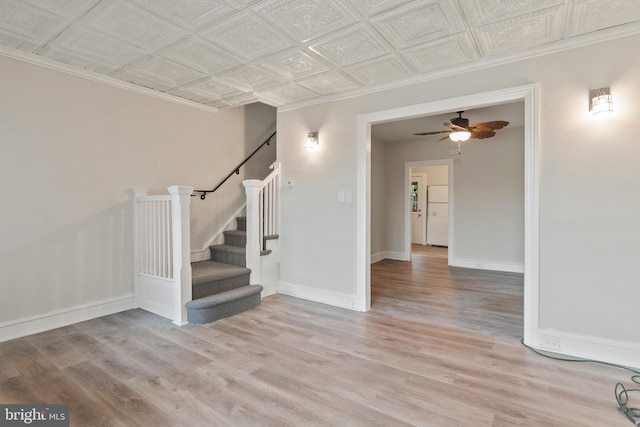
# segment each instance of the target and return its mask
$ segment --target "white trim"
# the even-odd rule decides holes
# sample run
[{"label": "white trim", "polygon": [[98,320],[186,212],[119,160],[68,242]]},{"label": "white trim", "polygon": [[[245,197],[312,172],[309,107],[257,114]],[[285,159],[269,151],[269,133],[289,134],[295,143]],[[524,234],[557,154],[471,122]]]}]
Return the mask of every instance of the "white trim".
[{"label": "white trim", "polygon": [[524,263],[508,263],[473,259],[455,258],[449,260],[449,266],[485,270],[517,273],[524,273]]},{"label": "white trim", "polygon": [[[525,148],[525,231],[524,316],[524,339],[526,343],[538,342],[539,308],[539,135],[539,125],[538,84],[531,84],[511,88],[463,96],[359,115],[357,119],[357,209],[356,283],[357,295],[356,308],[368,310],[370,306],[370,233],[371,142],[370,133],[372,124],[460,110],[464,110],[523,100],[525,108],[524,140]],[[455,241],[450,234],[450,242]]]},{"label": "white trim", "polygon": [[[448,264],[450,264],[454,253],[454,225],[453,216],[455,203],[454,196],[454,179],[453,168],[454,166],[453,159],[439,159],[435,160],[429,160],[405,162],[405,179],[404,188],[408,188],[410,180],[411,168],[448,165],[448,240],[449,244],[448,249]],[[404,244],[404,259],[411,260],[411,218],[409,194],[405,191],[405,205]]]},{"label": "white trim", "polygon": [[529,49],[502,57],[487,59],[466,63],[413,76],[404,79],[391,81],[374,86],[370,86],[343,93],[338,93],[282,105],[277,108],[279,112],[348,99],[370,94],[403,87],[493,67],[565,51],[594,44],[617,39],[640,33],[640,23],[631,23],[597,31]]},{"label": "white trim", "polygon": [[0,46],[0,56],[6,57],[39,66],[96,82],[146,96],[166,101],[207,112],[214,113],[218,113],[219,109],[215,107],[199,103],[163,92],[151,89],[90,71],[78,68],[40,56],[32,54],[15,49]]},{"label": "white trim", "polygon": [[282,282],[278,282],[277,287],[277,293],[329,305],[353,310],[356,305],[356,296],[309,287],[292,283]]},{"label": "white trim", "polygon": [[584,359],[596,360],[640,369],[640,344],[633,344],[621,341],[590,336],[578,334],[563,333],[552,330],[546,330],[540,329],[538,332],[538,340],[536,344],[528,344],[536,349]]},{"label": "white trim", "polygon": [[130,293],[117,297],[79,305],[42,314],[23,318],[6,322],[0,324],[0,342],[22,337],[38,333],[100,317],[136,308],[134,294]]},{"label": "white trim", "polygon": [[386,259],[402,261],[410,261],[410,258],[406,256],[405,252],[400,252],[382,251],[371,255],[371,262],[372,264]]}]

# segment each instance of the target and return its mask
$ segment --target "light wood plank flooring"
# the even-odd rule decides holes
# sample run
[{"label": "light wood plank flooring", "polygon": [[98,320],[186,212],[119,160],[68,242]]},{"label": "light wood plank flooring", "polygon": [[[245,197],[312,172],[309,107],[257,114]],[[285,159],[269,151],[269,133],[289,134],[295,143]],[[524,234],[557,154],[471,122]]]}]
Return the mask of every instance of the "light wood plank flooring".
[{"label": "light wood plank flooring", "polygon": [[515,426],[631,426],[617,411],[613,392],[616,381],[628,382],[630,374],[610,367],[554,361],[537,356],[519,343],[522,332],[522,275],[447,268],[446,249],[416,247],[413,262],[382,261],[372,266],[372,311],[360,313],[279,295],[267,297],[258,308],[208,325],[189,325],[179,328],[164,319],[141,310],[133,310],[0,344],[0,403],[70,403],[72,426]]}]

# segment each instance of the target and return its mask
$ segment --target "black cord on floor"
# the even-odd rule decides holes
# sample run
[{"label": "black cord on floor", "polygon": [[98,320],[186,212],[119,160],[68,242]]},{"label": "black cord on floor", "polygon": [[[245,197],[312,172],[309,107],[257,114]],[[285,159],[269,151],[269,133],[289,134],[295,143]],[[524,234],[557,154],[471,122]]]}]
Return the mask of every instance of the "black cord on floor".
[{"label": "black cord on floor", "polygon": [[[619,411],[632,423],[636,426],[640,427],[640,407],[628,407],[630,392],[640,393],[640,388],[628,389],[621,383],[617,383],[614,391]],[[622,365],[589,359],[566,358],[562,358],[545,354],[535,349],[524,343],[524,339],[521,339],[521,344],[538,355],[555,360],[568,362],[589,363],[599,364],[625,370],[636,374],[631,377],[631,381],[636,384],[640,385],[640,371]]]}]

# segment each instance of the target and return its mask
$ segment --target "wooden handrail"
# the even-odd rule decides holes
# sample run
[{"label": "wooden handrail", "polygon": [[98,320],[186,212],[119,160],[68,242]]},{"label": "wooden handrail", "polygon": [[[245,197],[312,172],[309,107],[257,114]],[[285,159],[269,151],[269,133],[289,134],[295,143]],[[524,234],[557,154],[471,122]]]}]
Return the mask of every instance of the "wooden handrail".
[{"label": "wooden handrail", "polygon": [[263,142],[246,158],[235,168],[222,180],[211,190],[194,190],[194,194],[191,195],[194,196],[198,193],[200,194],[200,199],[205,200],[207,194],[215,192],[219,188],[234,174],[240,174],[240,168],[253,156],[265,145],[270,145],[270,141],[276,134],[275,130],[267,139]]}]

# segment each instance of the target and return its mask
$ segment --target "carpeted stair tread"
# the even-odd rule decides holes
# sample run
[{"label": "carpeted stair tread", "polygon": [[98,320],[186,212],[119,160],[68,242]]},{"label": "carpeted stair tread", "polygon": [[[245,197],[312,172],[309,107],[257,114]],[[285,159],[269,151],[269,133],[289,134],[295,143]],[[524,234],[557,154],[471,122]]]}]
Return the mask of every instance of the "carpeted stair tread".
[{"label": "carpeted stair tread", "polygon": [[261,299],[261,293],[264,288],[260,285],[247,285],[241,287],[216,294],[190,301],[186,305],[188,316],[188,322],[194,324],[200,324],[209,323],[250,309],[260,305]]},{"label": "carpeted stair tread", "polygon": [[192,285],[195,286],[210,282],[233,278],[239,276],[250,274],[249,268],[213,261],[202,261],[200,262],[191,263],[192,269]]},{"label": "carpeted stair tread", "polygon": [[246,252],[246,248],[244,247],[235,246],[231,245],[222,244],[220,245],[214,245],[210,247],[210,249],[239,254],[245,254]]}]

